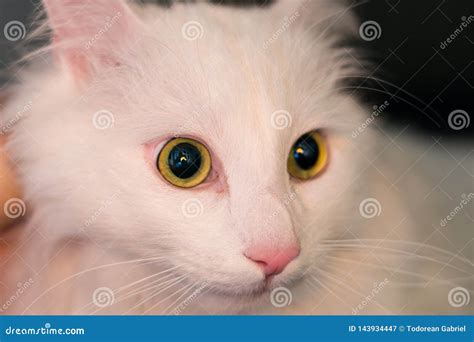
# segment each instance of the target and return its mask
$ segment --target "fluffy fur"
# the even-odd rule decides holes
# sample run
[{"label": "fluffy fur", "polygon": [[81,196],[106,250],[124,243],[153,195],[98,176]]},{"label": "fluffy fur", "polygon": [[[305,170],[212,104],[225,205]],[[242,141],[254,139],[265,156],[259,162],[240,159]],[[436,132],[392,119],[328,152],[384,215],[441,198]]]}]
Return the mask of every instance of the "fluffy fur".
[{"label": "fluffy fur", "polygon": [[[153,6],[135,6],[119,1],[44,1],[54,38],[42,63],[36,62],[22,74],[22,80],[1,120],[14,120],[19,106],[31,99],[33,108],[14,125],[8,149],[18,166],[28,210],[19,238],[21,250],[9,258],[2,271],[7,286],[33,278],[33,285],[7,309],[9,313],[167,313],[199,314],[224,313],[350,314],[387,275],[383,272],[353,270],[354,265],[337,262],[340,257],[360,265],[369,262],[380,249],[358,251],[334,247],[328,241],[344,238],[383,238],[405,217],[401,236],[409,240],[412,226],[401,201],[379,185],[384,183],[379,173],[366,165],[375,155],[377,136],[369,129],[354,140],[350,133],[366,118],[368,111],[351,93],[340,90],[344,77],[361,74],[350,50],[341,46],[341,39],[356,32],[357,24],[346,7],[333,1],[280,1],[266,9],[225,8],[208,4],[176,4],[170,10]],[[190,190],[177,189],[164,182],[153,166],[154,149],[147,152],[148,146],[158,146],[173,136],[193,136],[208,145],[215,163],[213,184]],[[324,130],[330,149],[330,163],[325,173],[307,182],[291,180],[285,167],[289,149],[300,135],[315,129]],[[301,254],[265,288],[261,271],[242,255],[247,245],[255,241],[275,247],[294,237],[301,243]],[[383,296],[375,296],[364,306],[363,313],[398,313],[401,288],[387,285]],[[359,205],[368,196],[383,199],[384,216],[369,221],[360,216]],[[291,290],[292,304],[281,309],[271,304],[271,290],[282,286]],[[291,126],[276,130],[271,114],[283,109],[291,114]],[[114,300],[107,306],[97,306],[96,289],[110,289]],[[112,113],[113,123],[106,129],[97,129],[94,113]],[[200,39],[186,39],[185,24],[197,21]],[[197,205],[198,215],[186,215],[189,203]],[[399,265],[383,253],[385,265]],[[334,287],[342,284],[349,288],[342,293]]]}]

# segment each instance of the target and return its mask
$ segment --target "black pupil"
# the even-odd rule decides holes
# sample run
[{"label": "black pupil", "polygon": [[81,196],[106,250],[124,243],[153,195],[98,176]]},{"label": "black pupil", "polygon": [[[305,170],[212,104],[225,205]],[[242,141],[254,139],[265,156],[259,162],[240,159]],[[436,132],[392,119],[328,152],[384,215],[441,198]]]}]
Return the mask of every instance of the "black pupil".
[{"label": "black pupil", "polygon": [[178,178],[185,179],[189,178],[195,175],[201,166],[201,154],[197,147],[189,143],[180,143],[173,148],[170,153],[168,159],[168,163],[171,170]]},{"label": "black pupil", "polygon": [[297,164],[301,169],[306,170],[310,169],[317,163],[319,156],[319,149],[318,145],[315,140],[311,135],[307,134],[299,138],[295,144],[293,148],[293,156]]}]

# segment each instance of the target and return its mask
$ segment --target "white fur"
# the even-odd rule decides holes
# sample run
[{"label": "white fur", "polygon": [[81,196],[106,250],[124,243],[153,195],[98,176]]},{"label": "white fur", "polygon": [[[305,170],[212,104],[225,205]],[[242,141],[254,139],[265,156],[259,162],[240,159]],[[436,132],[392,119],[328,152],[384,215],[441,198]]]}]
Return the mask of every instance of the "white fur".
[{"label": "white fur", "polygon": [[[18,165],[28,205],[28,217],[23,232],[26,247],[18,264],[7,269],[12,284],[31,276],[35,281],[34,287],[9,312],[49,313],[167,313],[197,289],[190,284],[206,283],[205,289],[182,313],[348,313],[361,297],[349,292],[344,298],[350,305],[342,304],[322,285],[315,291],[313,279],[325,279],[318,269],[328,267],[325,250],[318,248],[325,239],[338,238],[350,224],[360,233],[358,206],[361,200],[373,194],[364,156],[372,156],[375,136],[369,130],[356,139],[351,138],[351,131],[364,120],[367,112],[352,95],[339,90],[341,78],[359,72],[350,54],[337,46],[338,38],[354,31],[354,20],[344,7],[325,1],[297,6],[289,0],[267,9],[242,10],[202,4],[186,5],[178,4],[169,9],[148,6],[125,13],[115,25],[128,24],[107,32],[86,53],[88,69],[77,71],[67,56],[67,51],[84,48],[95,29],[102,27],[100,7],[92,16],[80,16],[84,23],[84,37],[70,37],[53,46],[49,64],[29,68],[2,120],[14,119],[18,106],[34,96],[33,107],[14,128],[8,148]],[[174,135],[195,137],[209,147],[214,161],[217,185],[188,190],[172,187],[161,178],[146,155],[144,146],[151,142],[162,143]],[[255,295],[262,286],[263,274],[242,254],[249,243],[255,241],[277,246],[296,236],[302,247],[301,255],[272,281],[271,288],[285,286],[291,289],[295,302],[287,309],[275,309],[269,302],[270,291]],[[330,153],[330,167],[318,178],[304,182],[290,179],[286,166],[288,151],[299,136],[314,129],[326,131]],[[174,277],[187,276],[181,283],[150,296],[153,289],[126,298],[120,287],[175,266],[169,274]],[[115,291],[115,304],[102,310],[90,304],[93,290],[104,285]],[[278,110],[287,110],[292,116],[292,126],[280,131],[271,126],[271,115]],[[95,129],[92,116],[101,109],[113,113],[114,126],[104,130]],[[198,21],[203,29],[203,37],[192,42],[183,38],[182,27],[189,21]],[[183,216],[183,204],[191,198],[202,204],[203,214],[193,218]],[[297,18],[278,38],[263,46],[282,26],[284,19],[296,14]],[[92,269],[97,266],[158,256],[155,262],[130,263]],[[369,279],[359,278],[360,285],[384,280],[371,272]],[[373,302],[365,312],[388,313]],[[181,300],[171,294],[184,286],[189,286]],[[360,236],[371,236],[376,225],[362,229]],[[118,65],[103,61],[106,54]]]}]

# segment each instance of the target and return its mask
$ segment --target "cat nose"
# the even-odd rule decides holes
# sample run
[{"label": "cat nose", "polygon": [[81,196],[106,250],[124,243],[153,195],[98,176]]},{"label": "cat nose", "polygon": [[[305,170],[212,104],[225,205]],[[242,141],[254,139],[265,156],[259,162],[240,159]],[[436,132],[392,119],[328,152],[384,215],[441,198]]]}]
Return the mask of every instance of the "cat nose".
[{"label": "cat nose", "polygon": [[247,258],[257,264],[263,271],[266,277],[267,277],[281,273],[289,263],[297,257],[300,253],[300,246],[298,245],[288,247],[284,248],[279,248],[269,249],[256,247],[247,249],[244,254]]}]

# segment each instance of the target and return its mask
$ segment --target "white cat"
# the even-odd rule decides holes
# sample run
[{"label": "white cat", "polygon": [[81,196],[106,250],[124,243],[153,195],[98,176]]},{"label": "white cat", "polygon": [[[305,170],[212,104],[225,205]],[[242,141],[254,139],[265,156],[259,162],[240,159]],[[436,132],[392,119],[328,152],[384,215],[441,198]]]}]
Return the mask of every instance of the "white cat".
[{"label": "white cat", "polygon": [[[26,218],[9,242],[14,248],[2,266],[3,312],[35,314],[208,314],[241,313],[303,314],[400,313],[415,312],[405,291],[396,283],[401,271],[413,276],[420,271],[407,262],[420,253],[394,240],[411,240],[415,229],[400,192],[386,186],[384,177],[392,172],[389,163],[376,166],[370,163],[382,147],[372,124],[354,139],[353,132],[371,113],[342,85],[346,77],[362,75],[356,52],[342,45],[341,40],[357,33],[358,27],[350,9],[336,1],[280,1],[268,8],[242,9],[204,4],[176,4],[169,9],[129,4],[123,1],[43,0],[54,39],[47,50],[34,54],[32,66],[22,72],[21,80],[2,116],[2,123],[14,121],[7,150],[16,163],[25,190]],[[31,101],[31,109],[18,118],[18,108]],[[12,297],[18,284],[22,295]]]}]

